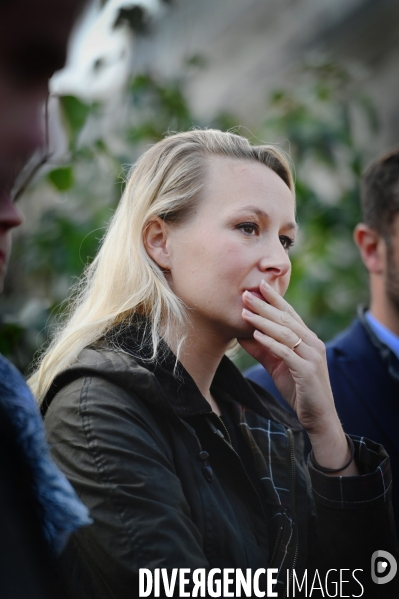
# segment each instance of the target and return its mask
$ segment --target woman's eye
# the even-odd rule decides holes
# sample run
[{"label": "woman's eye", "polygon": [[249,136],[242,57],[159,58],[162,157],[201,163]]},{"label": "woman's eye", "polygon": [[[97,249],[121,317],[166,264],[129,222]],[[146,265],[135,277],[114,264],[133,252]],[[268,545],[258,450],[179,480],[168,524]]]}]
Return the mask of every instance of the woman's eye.
[{"label": "woman's eye", "polygon": [[244,222],[246,223],[241,223],[236,227],[241,230],[245,233],[245,234],[250,235],[258,234],[259,230],[258,224],[250,222]]},{"label": "woman's eye", "polygon": [[280,241],[285,250],[289,250],[294,244],[294,240],[287,236],[284,235],[280,236]]}]

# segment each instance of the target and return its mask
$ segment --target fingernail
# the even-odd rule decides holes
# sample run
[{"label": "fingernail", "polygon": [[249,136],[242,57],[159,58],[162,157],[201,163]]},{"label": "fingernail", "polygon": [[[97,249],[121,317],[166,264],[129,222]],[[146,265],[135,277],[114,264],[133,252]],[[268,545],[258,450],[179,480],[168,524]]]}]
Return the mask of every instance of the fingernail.
[{"label": "fingernail", "polygon": [[270,287],[268,283],[263,279],[262,278],[261,283],[266,289],[269,289]]},{"label": "fingernail", "polygon": [[252,313],[244,308],[242,312],[242,314],[248,317],[252,317]]}]

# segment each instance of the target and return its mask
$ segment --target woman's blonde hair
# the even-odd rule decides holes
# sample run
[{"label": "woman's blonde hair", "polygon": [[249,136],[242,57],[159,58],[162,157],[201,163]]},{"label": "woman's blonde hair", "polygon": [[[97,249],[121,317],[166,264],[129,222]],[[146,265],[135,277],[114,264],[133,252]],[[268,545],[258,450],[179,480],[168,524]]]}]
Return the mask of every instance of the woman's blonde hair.
[{"label": "woman's blonde hair", "polygon": [[71,301],[68,316],[39,360],[38,367],[29,382],[38,401],[42,401],[54,378],[74,362],[83,348],[92,345],[118,326],[129,325],[136,314],[144,315],[149,323],[152,359],[156,358],[161,337],[178,350],[184,338],[184,326],[187,321],[185,308],[182,302],[172,291],[161,268],[149,257],[144,244],[144,232],[148,224],[157,216],[170,223],[178,224],[188,218],[201,196],[205,178],[207,161],[214,156],[258,161],[275,171],[293,192],[294,185],[289,162],[284,152],[270,145],[251,146],[247,139],[231,132],[195,129],[187,132],[170,135],[150,148],[130,170],[125,189],[118,207],[110,223],[97,256],[86,269]]}]

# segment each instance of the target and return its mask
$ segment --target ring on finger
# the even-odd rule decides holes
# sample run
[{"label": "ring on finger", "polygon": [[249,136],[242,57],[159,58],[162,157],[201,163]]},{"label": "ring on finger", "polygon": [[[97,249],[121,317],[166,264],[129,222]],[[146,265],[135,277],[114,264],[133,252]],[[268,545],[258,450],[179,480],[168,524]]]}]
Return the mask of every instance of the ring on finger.
[{"label": "ring on finger", "polygon": [[301,343],[302,342],[302,338],[299,337],[298,340],[291,349],[292,350],[294,351]]}]

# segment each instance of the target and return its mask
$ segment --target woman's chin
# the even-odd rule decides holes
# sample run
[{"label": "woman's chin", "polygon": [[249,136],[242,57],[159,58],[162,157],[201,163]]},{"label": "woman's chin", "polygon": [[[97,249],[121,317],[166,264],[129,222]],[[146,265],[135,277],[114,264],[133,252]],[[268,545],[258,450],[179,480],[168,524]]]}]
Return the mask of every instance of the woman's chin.
[{"label": "woman's chin", "polygon": [[241,326],[239,330],[237,331],[236,338],[239,342],[240,339],[249,339],[253,338],[254,328],[253,326],[248,323],[244,322]]}]

